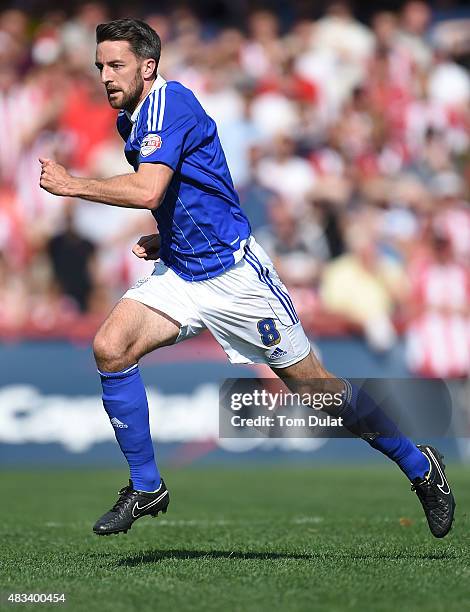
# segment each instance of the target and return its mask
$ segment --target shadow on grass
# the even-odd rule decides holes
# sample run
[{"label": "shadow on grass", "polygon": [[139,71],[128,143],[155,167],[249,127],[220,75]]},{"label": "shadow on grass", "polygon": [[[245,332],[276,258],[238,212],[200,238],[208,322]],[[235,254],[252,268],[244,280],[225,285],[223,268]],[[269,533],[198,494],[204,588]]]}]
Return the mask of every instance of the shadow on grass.
[{"label": "shadow on grass", "polygon": [[333,552],[329,551],[324,553],[314,552],[307,554],[300,553],[224,551],[216,550],[209,551],[197,550],[152,550],[120,559],[117,563],[118,566],[134,567],[145,563],[157,563],[169,559],[189,560],[194,559],[216,559],[277,560],[325,561],[332,560],[354,561],[359,560],[442,560],[456,559],[458,555],[453,551],[434,551],[417,553],[412,551],[392,552],[379,552],[367,554],[347,553],[343,551]]},{"label": "shadow on grass", "polygon": [[183,560],[196,559],[246,559],[269,560],[287,559],[300,560],[307,560],[312,559],[312,555],[308,554],[264,552],[221,551],[217,550],[205,551],[199,550],[153,550],[121,559],[116,565],[132,567],[146,563],[157,563],[169,559],[179,559]]}]

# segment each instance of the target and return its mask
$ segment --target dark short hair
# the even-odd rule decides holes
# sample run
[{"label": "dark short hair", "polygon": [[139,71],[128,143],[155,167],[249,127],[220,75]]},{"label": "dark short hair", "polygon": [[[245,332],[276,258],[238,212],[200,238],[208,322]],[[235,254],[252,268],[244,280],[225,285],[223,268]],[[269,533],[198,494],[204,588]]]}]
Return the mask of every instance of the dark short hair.
[{"label": "dark short hair", "polygon": [[161,51],[161,41],[159,36],[156,31],[143,21],[131,18],[123,18],[125,19],[114,20],[103,24],[99,24],[96,28],[96,40],[97,44],[106,41],[128,41],[132,51],[139,59],[155,59],[157,67],[159,63]]}]

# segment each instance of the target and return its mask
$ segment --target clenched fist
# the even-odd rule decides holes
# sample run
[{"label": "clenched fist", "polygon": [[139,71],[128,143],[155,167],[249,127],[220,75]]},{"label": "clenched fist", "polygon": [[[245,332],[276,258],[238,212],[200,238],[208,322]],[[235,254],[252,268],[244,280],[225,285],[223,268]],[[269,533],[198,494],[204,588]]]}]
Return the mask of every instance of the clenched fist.
[{"label": "clenched fist", "polygon": [[42,168],[41,167],[40,187],[44,189],[52,194],[62,196],[73,196],[72,187],[73,177],[69,174],[63,166],[52,160],[45,158],[39,158]]},{"label": "clenched fist", "polygon": [[142,236],[134,246],[131,251],[138,257],[147,260],[156,260],[160,258],[161,236],[158,234],[154,234],[150,235]]}]

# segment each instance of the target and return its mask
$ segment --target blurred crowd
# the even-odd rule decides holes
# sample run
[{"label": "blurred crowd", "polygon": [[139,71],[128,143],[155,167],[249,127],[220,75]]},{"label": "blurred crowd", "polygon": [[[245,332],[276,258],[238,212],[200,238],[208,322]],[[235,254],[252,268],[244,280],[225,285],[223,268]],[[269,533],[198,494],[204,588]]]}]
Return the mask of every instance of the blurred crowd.
[{"label": "blurred crowd", "polygon": [[[409,0],[397,12],[376,12],[367,24],[357,20],[346,2],[332,2],[320,19],[298,19],[287,29],[274,12],[259,9],[247,15],[244,27],[208,27],[186,7],[143,16],[161,36],[163,50],[159,72],[168,80],[177,80],[194,90],[207,112],[216,120],[234,181],[256,237],[272,257],[306,327],[317,333],[361,333],[376,352],[388,352],[404,334],[410,370],[420,375],[460,377],[470,374],[470,83],[470,17],[435,23],[427,3]],[[26,13],[13,9],[0,12],[0,336],[60,334],[86,337],[96,327],[129,284],[150,271],[153,264],[136,259],[130,249],[138,236],[155,231],[152,216],[147,213],[54,197],[39,188],[39,156],[55,158],[76,175],[102,177],[129,172],[115,128],[116,112],[109,107],[94,64],[96,24],[112,18],[105,3],[84,3],[72,16],[58,9],[32,21]]]}]

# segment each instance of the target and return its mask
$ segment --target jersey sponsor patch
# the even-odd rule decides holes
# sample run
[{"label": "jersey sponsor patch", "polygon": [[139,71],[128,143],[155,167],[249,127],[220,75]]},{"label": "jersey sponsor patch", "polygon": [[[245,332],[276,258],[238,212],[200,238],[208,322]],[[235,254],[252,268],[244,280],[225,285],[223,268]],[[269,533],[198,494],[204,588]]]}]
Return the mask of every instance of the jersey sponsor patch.
[{"label": "jersey sponsor patch", "polygon": [[141,145],[140,154],[145,157],[149,155],[154,152],[161,147],[162,143],[161,137],[157,134],[149,134],[144,137]]}]

